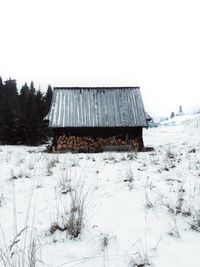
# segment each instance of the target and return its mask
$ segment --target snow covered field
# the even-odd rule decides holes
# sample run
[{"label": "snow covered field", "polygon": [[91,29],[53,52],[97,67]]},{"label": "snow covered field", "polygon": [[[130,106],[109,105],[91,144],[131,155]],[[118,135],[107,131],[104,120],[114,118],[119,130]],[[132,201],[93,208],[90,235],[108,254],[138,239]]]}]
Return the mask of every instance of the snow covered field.
[{"label": "snow covered field", "polygon": [[175,125],[183,125],[188,127],[199,128],[200,128],[200,115],[199,113],[197,114],[188,114],[176,116],[171,119],[165,120],[160,123],[162,125],[174,126]]},{"label": "snow covered field", "polygon": [[[177,267],[200,266],[200,129],[189,125],[166,126],[144,130],[144,141],[146,146],[154,146],[155,152],[137,153],[63,154],[48,154],[44,152],[44,147],[30,147],[0,146],[0,266],[66,266],[117,267],[134,266]],[[79,219],[80,235],[74,239],[69,230],[69,222],[72,215],[75,222]]]}]

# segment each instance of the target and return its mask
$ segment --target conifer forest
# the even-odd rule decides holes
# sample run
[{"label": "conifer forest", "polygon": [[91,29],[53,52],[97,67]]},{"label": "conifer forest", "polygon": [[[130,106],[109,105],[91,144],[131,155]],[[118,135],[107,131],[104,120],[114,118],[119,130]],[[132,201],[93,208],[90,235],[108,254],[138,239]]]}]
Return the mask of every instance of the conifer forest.
[{"label": "conifer forest", "polygon": [[47,123],[44,119],[48,112],[50,107],[52,94],[52,89],[49,84],[48,88],[45,94],[43,91],[36,89],[32,81],[29,86],[26,82],[20,89],[17,86],[16,80],[10,78],[10,79],[3,82],[0,76],[0,139],[1,144],[7,144],[14,145],[18,144],[25,145],[39,145],[43,143],[48,139],[50,135],[50,131]]}]

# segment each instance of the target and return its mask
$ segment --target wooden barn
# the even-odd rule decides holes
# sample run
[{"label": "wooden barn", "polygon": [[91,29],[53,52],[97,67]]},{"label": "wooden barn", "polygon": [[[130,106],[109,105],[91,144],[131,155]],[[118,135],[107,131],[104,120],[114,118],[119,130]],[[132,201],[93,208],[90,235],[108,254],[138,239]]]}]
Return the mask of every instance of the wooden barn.
[{"label": "wooden barn", "polygon": [[54,135],[54,140],[52,146],[52,151],[96,152],[111,150],[130,150],[141,151],[143,148],[143,142],[142,131],[144,127],[147,127],[147,119],[139,87],[55,87],[53,93],[51,107],[50,111],[46,118],[49,122],[49,127],[52,128]]}]

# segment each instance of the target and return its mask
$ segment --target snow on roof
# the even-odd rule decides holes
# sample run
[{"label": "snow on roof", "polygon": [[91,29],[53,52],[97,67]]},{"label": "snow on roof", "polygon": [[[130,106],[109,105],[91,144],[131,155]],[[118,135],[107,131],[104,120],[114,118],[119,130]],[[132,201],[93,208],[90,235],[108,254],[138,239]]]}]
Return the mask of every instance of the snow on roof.
[{"label": "snow on roof", "polygon": [[49,126],[53,128],[68,127],[147,127],[146,113],[145,112],[141,94],[139,87],[65,87],[56,87],[53,91],[52,103],[50,111],[46,118],[49,120]]}]

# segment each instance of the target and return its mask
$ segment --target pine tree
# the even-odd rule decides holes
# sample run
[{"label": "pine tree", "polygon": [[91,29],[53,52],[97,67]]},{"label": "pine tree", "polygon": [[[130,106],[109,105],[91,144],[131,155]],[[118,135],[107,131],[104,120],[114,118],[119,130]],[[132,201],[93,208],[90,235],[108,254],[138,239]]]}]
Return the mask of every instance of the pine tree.
[{"label": "pine tree", "polygon": [[30,91],[32,95],[35,95],[36,93],[36,91],[33,81],[31,81],[30,86]]},{"label": "pine tree", "polygon": [[19,118],[20,116],[20,143],[24,144],[28,144],[30,143],[29,140],[28,126],[30,107],[30,100],[29,102],[30,94],[30,89],[27,84],[26,82],[22,87],[20,91],[19,99],[20,111]]},{"label": "pine tree", "polygon": [[3,82],[1,76],[0,78],[0,96],[2,96],[3,90]]},{"label": "pine tree", "polygon": [[0,143],[11,144],[15,144],[38,145],[45,142],[50,137],[50,131],[48,127],[47,121],[44,120],[44,118],[47,114],[49,110],[52,96],[52,91],[51,86],[48,86],[48,90],[44,96],[40,90],[36,90],[33,81],[29,86],[25,83],[22,87],[18,95],[16,80],[9,79],[4,84],[0,76]]},{"label": "pine tree", "polygon": [[44,98],[45,108],[45,116],[47,115],[50,109],[52,98],[53,93],[52,88],[49,84],[48,87],[48,88]]},{"label": "pine tree", "polygon": [[18,134],[19,124],[18,113],[19,109],[18,100],[18,96],[17,89],[16,80],[12,80],[10,79],[6,81],[4,87],[3,85],[3,90],[1,90],[1,112],[0,125],[1,123],[0,132],[0,140],[7,144],[17,144],[18,140]]},{"label": "pine tree", "polygon": [[37,129],[38,129],[37,125],[38,115],[39,111],[37,110],[36,101],[36,91],[33,83],[32,81],[29,88],[26,83],[21,89],[20,94],[20,127],[21,135],[22,139],[21,142],[27,145],[35,145],[37,142],[38,136]]},{"label": "pine tree", "polygon": [[171,118],[175,117],[175,113],[173,112],[171,112],[170,118],[173,119]]},{"label": "pine tree", "polygon": [[4,88],[1,76],[0,79],[0,145],[2,141],[2,133],[3,117],[3,106],[4,100],[3,96]]},{"label": "pine tree", "polygon": [[37,92],[32,81],[29,88],[26,83],[22,88],[20,92],[20,111],[21,109],[20,116],[20,122],[21,138],[22,138],[21,142],[28,145],[37,145],[42,143],[48,139],[49,135],[49,131],[48,127],[47,122],[44,121],[44,116],[45,118],[47,108],[46,99],[43,95],[39,89]]},{"label": "pine tree", "polygon": [[48,139],[50,131],[49,133],[49,130],[48,125],[46,121],[44,119],[46,115],[47,105],[45,97],[47,96],[43,96],[43,95],[40,90],[38,90],[36,96],[36,103],[38,108],[39,114],[38,119],[38,123],[39,133],[38,131],[39,142],[42,143]]},{"label": "pine tree", "polygon": [[179,115],[182,115],[183,114],[183,110],[181,104],[179,107]]},{"label": "pine tree", "polygon": [[[3,91],[4,89],[2,79],[0,76],[0,112],[3,104]],[[0,114],[1,116],[1,111]]]}]

